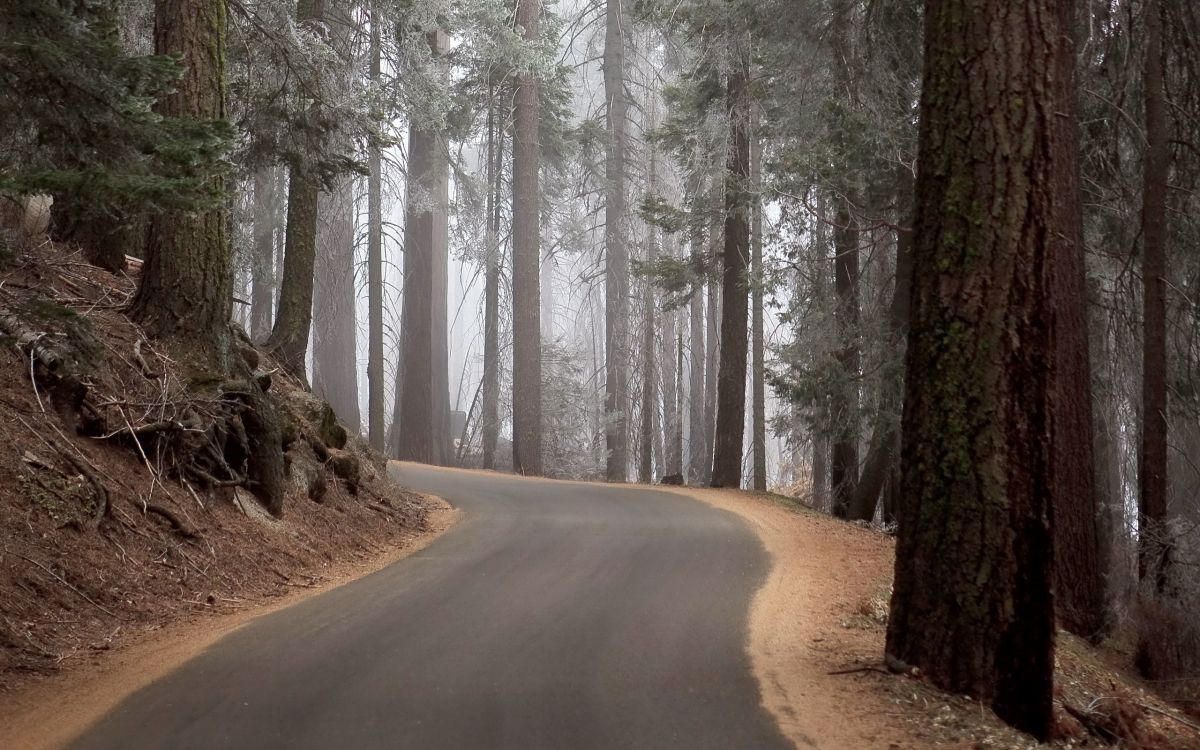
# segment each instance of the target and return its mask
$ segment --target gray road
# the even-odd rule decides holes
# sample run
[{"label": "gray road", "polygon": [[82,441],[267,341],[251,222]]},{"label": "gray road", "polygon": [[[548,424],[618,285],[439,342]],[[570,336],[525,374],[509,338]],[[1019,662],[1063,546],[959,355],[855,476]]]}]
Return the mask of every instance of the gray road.
[{"label": "gray road", "polygon": [[73,746],[82,750],[221,748],[378,748],[556,750],[639,748],[747,750],[790,747],[762,707],[743,647],[749,602],[766,571],[766,555],[752,533],[735,517],[687,499],[643,489],[581,485],[452,472],[405,464],[392,471],[407,486],[441,495],[468,513],[458,525],[427,549],[369,577],[258,620],[226,638],[170,675],[129,698]]}]

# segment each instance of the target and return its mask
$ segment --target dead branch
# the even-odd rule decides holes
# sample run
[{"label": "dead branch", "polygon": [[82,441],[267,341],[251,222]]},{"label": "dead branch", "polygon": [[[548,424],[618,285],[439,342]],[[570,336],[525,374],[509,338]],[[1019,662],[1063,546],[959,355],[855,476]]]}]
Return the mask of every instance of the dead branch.
[{"label": "dead branch", "polygon": [[14,555],[36,566],[48,574],[89,603],[98,609],[113,617],[120,618],[115,613],[99,604],[50,569],[34,560],[19,553],[9,550],[5,547],[5,553]]}]

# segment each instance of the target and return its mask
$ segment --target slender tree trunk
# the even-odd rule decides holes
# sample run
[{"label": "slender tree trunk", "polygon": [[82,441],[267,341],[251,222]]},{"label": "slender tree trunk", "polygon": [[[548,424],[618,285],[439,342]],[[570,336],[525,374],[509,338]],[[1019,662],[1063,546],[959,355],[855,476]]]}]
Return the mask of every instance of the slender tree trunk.
[{"label": "slender tree trunk", "polygon": [[1052,260],[1064,251],[1063,207],[1076,199],[1060,195],[1059,170],[1072,168],[1071,144],[1063,142],[1063,37],[1059,2],[1032,0],[1017,7],[1007,0],[934,0],[926,5],[926,61],[921,107],[914,249],[914,277],[902,438],[902,479],[895,583],[887,641],[887,654],[919,669],[934,685],[988,702],[1002,719],[1042,740],[1051,732],[1055,621],[1052,591],[1054,479],[1053,389],[1047,362],[1053,362],[1057,288]]},{"label": "slender tree trunk", "polygon": [[[227,217],[224,209],[212,209],[198,212],[166,211],[150,217],[141,281],[129,313],[151,336],[174,340],[210,358],[215,369],[224,373],[230,367],[228,319],[232,295],[231,249],[227,232]],[[160,98],[156,107],[163,116],[213,120],[226,118],[225,81],[226,10],[223,0],[157,0],[155,7],[155,53],[180,55],[183,73],[174,91]],[[224,177],[213,176],[213,189],[224,189]]]},{"label": "slender tree trunk", "polygon": [[[665,452],[662,474],[667,475],[682,475],[683,471],[682,460],[682,406],[681,399],[683,366],[682,357],[682,334],[680,330],[680,317],[678,309],[664,313],[661,354],[663,366],[662,371],[662,380],[664,411]],[[674,251],[668,251],[674,257]]]},{"label": "slender tree trunk", "polygon": [[751,136],[750,63],[749,45],[743,40],[735,69],[728,74],[726,103],[731,119],[730,145],[726,182],[720,364],[718,380],[718,400],[711,485],[718,487],[739,488],[741,484],[744,435],[747,353],[751,207],[744,198],[750,191]]},{"label": "slender tree trunk", "polygon": [[[397,455],[399,459],[441,465],[449,464],[451,454],[449,411],[447,316],[448,213],[448,167],[444,135],[414,126],[410,131],[408,155],[408,198],[406,202],[404,273],[400,366],[403,370],[400,395],[400,420],[397,434]],[[428,35],[435,59],[445,53],[445,34],[436,31]]]},{"label": "slender tree trunk", "polygon": [[[706,370],[706,355],[704,301],[704,287],[698,280],[689,303],[689,386],[688,390],[689,406],[689,468],[687,480],[691,483],[702,483],[706,471],[706,410],[705,406],[706,398],[705,378]],[[702,251],[703,239],[697,229],[690,240],[694,263]]]},{"label": "slender tree trunk", "polygon": [[606,331],[605,354],[606,369],[605,406],[606,440],[608,453],[606,475],[608,481],[623,482],[627,480],[628,460],[628,379],[629,375],[628,342],[629,263],[626,230],[625,163],[627,108],[624,74],[624,0],[606,0],[606,27],[603,68],[607,116],[608,141],[606,159],[605,247],[606,267]]},{"label": "slender tree trunk", "polygon": [[1162,0],[1147,0],[1144,6],[1146,45],[1143,90],[1148,147],[1144,156],[1142,234],[1143,317],[1142,424],[1139,460],[1140,575],[1158,590],[1165,589],[1172,550],[1166,536],[1168,451],[1167,438],[1167,409],[1166,309],[1165,296],[1167,225],[1167,184],[1170,161],[1162,62]]},{"label": "slender tree trunk", "polygon": [[[718,380],[718,365],[720,357],[721,304],[720,295],[721,287],[714,278],[709,278],[707,282],[706,332],[704,409],[704,465],[701,483],[707,484],[711,483],[715,444]],[[711,236],[719,238],[723,235],[715,226]],[[714,248],[713,256],[715,260],[718,254]],[[716,264],[720,269],[719,259]],[[719,240],[712,240],[713,244]]]},{"label": "slender tree trunk", "polygon": [[305,174],[302,168],[293,165],[289,174],[284,264],[274,325],[266,346],[274,355],[283,369],[299,381],[307,385],[306,360],[311,324],[316,248],[317,210],[319,183],[314,178]]},{"label": "slender tree trunk", "polygon": [[761,174],[763,143],[760,135],[755,132],[752,143],[751,178],[753,193],[752,258],[752,382],[753,404],[752,429],[753,451],[753,489],[764,493],[767,488],[765,375],[764,294],[762,181]]},{"label": "slender tree trunk", "polygon": [[482,417],[482,464],[484,469],[494,469],[499,423],[499,313],[500,251],[499,243],[501,178],[503,162],[504,117],[497,123],[495,93],[493,88],[489,101],[488,128],[488,177],[485,297],[484,352],[484,371]]},{"label": "slender tree trunk", "polygon": [[[312,317],[317,227],[317,207],[320,183],[317,177],[299,157],[290,163],[289,174],[285,250],[278,305],[272,332],[266,347],[272,352],[283,369],[303,384],[307,384],[306,360]],[[324,0],[300,0],[297,7],[297,22],[318,24],[323,21]]]},{"label": "slender tree trunk", "polygon": [[858,298],[859,269],[857,237],[849,207],[844,199],[839,199],[834,228],[835,262],[835,288],[837,296],[835,319],[841,347],[837,356],[843,378],[834,391],[831,407],[834,433],[831,451],[831,474],[833,514],[841,518],[848,517],[851,503],[858,480],[858,448],[859,376],[860,350],[858,340],[859,303]]},{"label": "slender tree trunk", "polygon": [[251,310],[250,335],[253,341],[262,344],[270,334],[274,304],[275,273],[274,268],[274,237],[277,226],[277,195],[276,190],[278,179],[275,168],[264,168],[255,173],[253,190],[254,194],[253,236],[254,246],[251,270]]},{"label": "slender tree trunk", "polygon": [[[531,72],[518,74],[514,105],[513,181],[513,349],[513,453],[514,471],[519,474],[539,475],[543,473],[542,442],[541,364],[539,272],[540,257],[539,118],[538,80]],[[538,39],[538,18],[541,0],[517,0],[517,25],[523,29],[526,42],[532,44]]]},{"label": "slender tree trunk", "polygon": [[1097,640],[1106,630],[1104,571],[1101,565],[1099,514],[1094,476],[1092,390],[1087,319],[1087,293],[1081,206],[1079,200],[1078,132],[1076,123],[1075,44],[1076,20],[1073,16],[1073,1],[1059,4],[1059,23],[1064,32],[1059,48],[1060,84],[1058,114],[1061,166],[1056,171],[1059,244],[1051,260],[1057,316],[1054,332],[1055,355],[1051,378],[1052,463],[1055,535],[1055,600],[1060,626],[1082,637]]},{"label": "slender tree trunk", "polygon": [[[368,362],[367,366],[369,441],[373,449],[383,453],[386,444],[384,349],[382,228],[382,161],[379,143],[373,139],[368,148],[368,226],[367,247],[368,345]],[[369,53],[370,59],[369,75],[373,84],[378,85],[381,75],[381,19],[377,0],[372,0],[371,5]],[[372,119],[379,124],[383,121],[382,113],[374,111]]]},{"label": "slender tree trunk", "polygon": [[318,203],[319,224],[318,237],[320,247],[315,266],[314,308],[317,312],[313,324],[313,390],[315,395],[328,401],[342,422],[351,430],[357,432],[360,425],[358,391],[354,270],[354,238],[355,234],[353,180],[347,176],[332,192],[321,194]]}]

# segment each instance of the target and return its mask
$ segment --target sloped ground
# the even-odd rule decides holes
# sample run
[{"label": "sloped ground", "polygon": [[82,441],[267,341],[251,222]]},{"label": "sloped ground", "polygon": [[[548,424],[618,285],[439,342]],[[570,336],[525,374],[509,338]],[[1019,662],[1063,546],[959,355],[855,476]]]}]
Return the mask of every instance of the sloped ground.
[{"label": "sloped ground", "polygon": [[414,542],[429,532],[434,500],[402,490],[387,480],[383,462],[353,436],[347,441],[325,405],[277,374],[267,359],[259,361],[259,371],[274,378],[269,392],[283,415],[289,482],[282,520],[269,517],[254,496],[227,477],[211,476],[221,458],[203,455],[204,443],[196,442],[193,456],[157,436],[166,429],[203,433],[203,416],[224,407],[195,371],[157,350],[121,312],[135,285],[87,265],[71,253],[48,243],[10,262],[0,274],[0,542],[0,707],[41,680],[105,661],[105,652],[118,650],[167,625],[246,610],[319,585],[349,562],[369,560]]},{"label": "sloped ground", "polygon": [[[938,691],[916,678],[892,674],[881,664],[894,560],[894,541],[885,534],[813,512],[797,501],[779,496],[681,487],[676,490],[742,516],[756,531],[773,558],[772,571],[752,604],[749,649],[766,705],[798,747],[845,748],[1037,748],[1039,744],[1005,726],[986,708],[972,700]],[[1200,731],[1195,722],[1152,691],[1133,671],[1131,653],[1116,643],[1096,647],[1060,631],[1057,662],[1056,739],[1050,747],[1119,747],[1137,750],[1184,750],[1200,748]]]}]

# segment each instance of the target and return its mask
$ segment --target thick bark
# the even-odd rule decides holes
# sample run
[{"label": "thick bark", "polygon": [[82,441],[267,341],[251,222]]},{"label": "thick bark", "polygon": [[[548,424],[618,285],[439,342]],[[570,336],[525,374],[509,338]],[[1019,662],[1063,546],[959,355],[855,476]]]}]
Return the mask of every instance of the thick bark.
[{"label": "thick bark", "polygon": [[[452,454],[449,409],[447,317],[448,232],[448,163],[445,135],[414,126],[410,131],[408,155],[408,183],[404,237],[404,288],[402,314],[400,366],[403,370],[397,438],[397,457],[404,460],[441,465],[449,464]],[[434,56],[439,57],[446,51],[445,34],[431,31],[429,37]]]},{"label": "thick bark", "polygon": [[274,237],[277,226],[277,191],[278,179],[275,168],[264,168],[255,173],[254,179],[253,252],[251,271],[251,315],[249,335],[256,344],[264,343],[270,333],[274,309],[275,272],[274,267]]},{"label": "thick bark", "polygon": [[[513,193],[513,448],[514,471],[519,474],[538,475],[543,474],[542,437],[541,365],[539,270],[540,261],[539,114],[538,81],[532,73],[526,72],[517,76],[517,86],[514,98]],[[524,39],[531,44],[537,40],[540,0],[518,0],[516,22],[524,31]]]},{"label": "thick bark", "polygon": [[358,394],[354,270],[354,200],[352,179],[344,178],[334,191],[321,194],[318,203],[319,226],[318,237],[319,250],[315,262],[314,315],[312,336],[313,350],[313,393],[329,402],[342,424],[357,433],[360,426]]},{"label": "thick bark", "polygon": [[751,207],[746,198],[750,191],[751,134],[750,111],[750,71],[749,48],[741,50],[736,69],[729,73],[727,81],[727,106],[730,117],[730,144],[726,181],[722,294],[723,301],[717,411],[711,484],[717,487],[739,488],[741,484],[744,439],[747,354]]},{"label": "thick bark", "polygon": [[752,269],[752,383],[753,406],[752,423],[753,475],[752,488],[757,491],[767,491],[765,373],[764,298],[762,182],[761,175],[763,143],[761,137],[755,132],[752,145],[751,178],[754,200],[753,211],[751,259]]},{"label": "thick bark", "polygon": [[[380,145],[373,141],[368,150],[368,264],[367,294],[368,298],[368,362],[367,366],[369,441],[373,449],[382,452],[386,442],[384,351],[382,230],[382,165]],[[381,74],[381,21],[377,1],[371,3],[370,36],[370,79],[377,84]],[[374,119],[378,122],[382,121],[382,113],[374,113]]]},{"label": "thick bark", "polygon": [[1162,62],[1162,0],[1148,0],[1143,11],[1146,21],[1146,47],[1143,80],[1147,149],[1144,157],[1142,229],[1143,323],[1142,414],[1141,442],[1139,456],[1140,576],[1161,590],[1166,584],[1171,551],[1166,535],[1168,450],[1167,441],[1167,408],[1166,311],[1165,297],[1167,222],[1167,182],[1170,163]]},{"label": "thick bark", "polygon": [[625,157],[627,136],[626,127],[628,103],[626,98],[624,74],[624,17],[622,0],[609,0],[606,4],[606,27],[603,68],[608,138],[606,158],[605,249],[606,266],[605,415],[607,456],[606,476],[609,481],[623,482],[627,480],[628,452],[628,380],[629,374],[628,337],[629,260],[626,232]]},{"label": "thick bark", "polygon": [[926,5],[926,60],[922,98],[914,244],[914,277],[902,436],[902,480],[895,582],[887,640],[887,654],[918,668],[935,685],[982,699],[1012,725],[1045,740],[1051,729],[1055,623],[1052,590],[1054,500],[1052,390],[1047,362],[1053,361],[1056,308],[1053,259],[1063,251],[1062,204],[1058,171],[1072,168],[1071,143],[1062,143],[1062,25],[1057,2],[1035,0],[1016,6],[1006,0],[929,0]]},{"label": "thick bark", "polygon": [[[217,371],[228,370],[230,343],[227,323],[232,294],[231,248],[227,234],[227,217],[223,208],[197,212],[169,211],[153,215],[149,223],[141,282],[130,308],[130,316],[142,325],[151,336],[173,340],[208,357]],[[157,110],[165,116],[212,120],[225,118],[225,52],[227,19],[223,0],[157,0],[155,8],[155,53],[180,55],[183,72],[173,92],[158,99]],[[213,188],[224,188],[224,178],[215,175]]]},{"label": "thick bark", "polygon": [[504,117],[497,122],[494,89],[488,113],[488,179],[485,290],[484,353],[484,370],[482,388],[482,414],[481,418],[482,464],[484,469],[494,469],[499,425],[499,292],[501,263],[499,242],[501,173],[503,164]]}]

